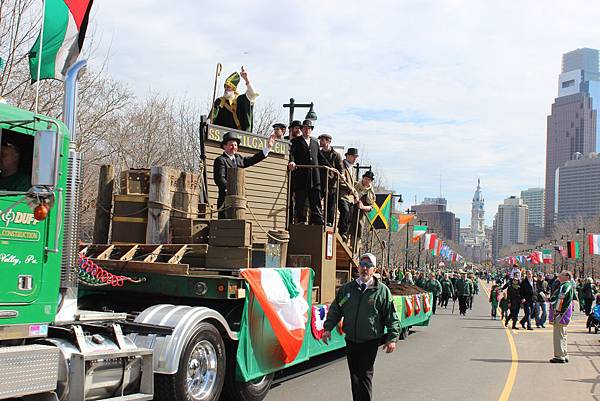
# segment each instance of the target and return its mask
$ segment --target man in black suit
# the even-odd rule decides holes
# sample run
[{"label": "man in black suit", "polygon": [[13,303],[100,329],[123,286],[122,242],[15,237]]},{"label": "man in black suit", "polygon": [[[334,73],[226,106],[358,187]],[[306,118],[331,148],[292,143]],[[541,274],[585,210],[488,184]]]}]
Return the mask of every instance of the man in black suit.
[{"label": "man in black suit", "polygon": [[[217,208],[220,209],[225,201],[227,184],[227,168],[246,168],[256,164],[266,158],[270,150],[273,146],[275,142],[275,133],[270,136],[265,148],[252,156],[244,157],[238,154],[238,147],[240,143],[239,137],[234,132],[226,132],[222,137],[221,146],[224,150],[223,154],[215,159],[213,169],[213,175],[214,181],[217,186],[219,191],[218,195]],[[225,213],[221,210],[218,214],[219,219],[225,219]]]},{"label": "man in black suit", "polygon": [[311,120],[304,120],[302,124],[302,135],[291,140],[289,169],[292,170],[292,190],[294,194],[295,210],[294,214],[297,220],[302,214],[306,198],[308,197],[311,211],[310,224],[315,224],[320,225],[324,224],[322,212],[320,190],[321,186],[319,169],[315,168],[296,168],[297,165],[303,165],[318,166],[322,157],[319,151],[319,143],[310,136],[314,127]]},{"label": "man in black suit", "polygon": [[527,330],[534,330],[531,326],[531,317],[533,305],[533,299],[535,284],[533,279],[533,275],[531,270],[527,270],[525,278],[521,281],[520,288],[520,293],[521,301],[523,305],[524,313],[524,317],[520,321],[521,326],[525,329],[525,323],[527,326]]}]

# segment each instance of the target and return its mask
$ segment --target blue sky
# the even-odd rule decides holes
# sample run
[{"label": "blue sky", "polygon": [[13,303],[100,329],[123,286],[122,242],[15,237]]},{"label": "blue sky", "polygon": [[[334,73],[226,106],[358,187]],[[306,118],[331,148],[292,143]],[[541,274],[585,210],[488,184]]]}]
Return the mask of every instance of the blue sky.
[{"label": "blue sky", "polygon": [[360,146],[363,157],[383,171],[386,183],[408,201],[438,195],[440,173],[442,177],[442,192],[465,226],[469,224],[471,199],[479,176],[482,181],[488,225],[502,199],[527,188],[543,185],[545,162],[546,119],[557,90],[562,53],[581,47],[600,48],[600,9],[583,0],[557,1],[498,2],[449,0],[395,1],[252,1],[202,2],[183,0],[165,6],[164,0],[130,1],[103,0],[95,2],[92,17],[101,63],[103,55],[109,55],[108,73],[129,85],[140,97],[152,90],[205,102],[212,92],[215,63],[222,62],[225,75],[245,64],[260,95],[258,102],[286,103],[291,96],[300,102],[314,102],[318,118],[316,132],[332,132],[335,145]]}]

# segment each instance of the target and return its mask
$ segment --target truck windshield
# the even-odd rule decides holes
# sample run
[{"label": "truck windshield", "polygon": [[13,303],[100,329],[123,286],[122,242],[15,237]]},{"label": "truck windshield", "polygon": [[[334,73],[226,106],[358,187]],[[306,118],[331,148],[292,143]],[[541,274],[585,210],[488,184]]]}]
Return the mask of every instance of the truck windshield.
[{"label": "truck windshield", "polygon": [[30,190],[31,184],[32,162],[33,155],[34,137],[32,136],[5,129],[0,129],[0,194],[5,195],[16,193],[24,193]]}]

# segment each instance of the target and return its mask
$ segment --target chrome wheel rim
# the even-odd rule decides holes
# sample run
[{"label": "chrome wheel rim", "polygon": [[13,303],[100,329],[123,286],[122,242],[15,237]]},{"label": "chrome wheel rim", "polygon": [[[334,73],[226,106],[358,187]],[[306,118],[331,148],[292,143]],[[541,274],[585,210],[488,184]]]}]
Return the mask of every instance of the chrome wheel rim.
[{"label": "chrome wheel rim", "polygon": [[186,385],[188,394],[193,398],[197,400],[203,400],[211,396],[217,381],[217,354],[213,345],[208,340],[200,340],[194,347],[189,357],[187,365],[187,370]]}]

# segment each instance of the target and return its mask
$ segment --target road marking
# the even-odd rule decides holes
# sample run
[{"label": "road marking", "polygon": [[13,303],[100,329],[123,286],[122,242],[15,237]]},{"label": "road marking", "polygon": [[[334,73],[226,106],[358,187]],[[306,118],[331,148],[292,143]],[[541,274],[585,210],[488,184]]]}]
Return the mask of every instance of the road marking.
[{"label": "road marking", "polygon": [[[509,344],[511,352],[511,364],[509,372],[503,389],[498,401],[508,401],[516,379],[517,370],[518,366],[518,355],[517,348],[513,336],[511,332],[507,327],[503,327],[507,337]],[[482,287],[486,293],[489,300],[490,293],[487,287],[483,283],[481,280]]]}]

